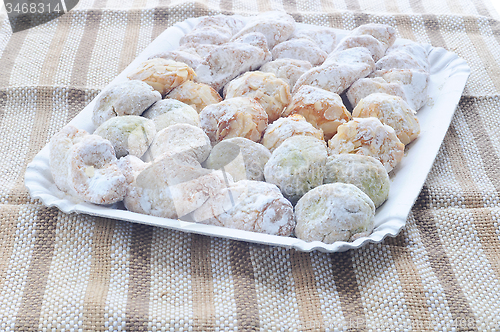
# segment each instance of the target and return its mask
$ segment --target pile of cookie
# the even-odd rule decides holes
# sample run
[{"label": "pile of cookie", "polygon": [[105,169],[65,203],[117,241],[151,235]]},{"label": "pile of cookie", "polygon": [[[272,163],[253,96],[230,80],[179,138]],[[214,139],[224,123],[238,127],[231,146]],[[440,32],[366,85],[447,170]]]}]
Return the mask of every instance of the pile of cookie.
[{"label": "pile of cookie", "polygon": [[300,25],[287,13],[272,11],[248,18],[220,15],[202,18],[192,30],[183,36],[177,49],[156,54],[128,73],[128,79],[104,90],[97,98],[92,118],[96,129],[92,134],[68,124],[50,142],[50,165],[55,184],[61,191],[75,199],[97,204],[111,204],[122,201],[127,209],[134,212],[282,236],[295,236],[306,241],[352,241],[373,232],[375,210],[388,199],[390,185],[389,173],[403,158],[405,147],[419,135],[420,129],[416,113],[427,101],[429,74],[428,54],[419,43],[396,41],[396,30],[385,24],[366,24],[355,29],[341,40],[332,28]]}]

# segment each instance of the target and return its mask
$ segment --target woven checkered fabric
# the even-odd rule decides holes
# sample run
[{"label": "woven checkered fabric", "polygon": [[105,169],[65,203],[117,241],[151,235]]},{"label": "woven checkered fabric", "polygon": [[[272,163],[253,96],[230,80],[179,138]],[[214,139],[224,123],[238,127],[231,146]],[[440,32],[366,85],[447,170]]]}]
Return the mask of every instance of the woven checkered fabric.
[{"label": "woven checkered fabric", "polygon": [[[117,331],[500,331],[500,18],[488,0],[271,0],[203,0],[192,2],[157,0],[82,0],[71,11],[50,22],[14,33],[5,15],[0,18],[0,331]],[[433,167],[408,218],[406,228],[395,238],[342,253],[303,252],[191,234],[127,222],[61,212],[29,197],[23,178],[26,166],[55,133],[78,113],[157,36],[168,27],[187,18],[222,13],[255,14],[272,9],[285,10],[300,22],[350,30],[363,23],[380,22],[395,26],[398,36],[446,48],[468,61],[472,71],[459,105]]]}]

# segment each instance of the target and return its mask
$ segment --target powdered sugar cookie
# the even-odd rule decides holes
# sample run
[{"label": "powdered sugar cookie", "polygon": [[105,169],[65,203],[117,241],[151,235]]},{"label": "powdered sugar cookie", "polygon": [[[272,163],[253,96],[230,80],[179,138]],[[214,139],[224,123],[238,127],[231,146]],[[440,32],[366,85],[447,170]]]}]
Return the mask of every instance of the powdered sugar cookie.
[{"label": "powdered sugar cookie", "polygon": [[127,115],[140,115],[150,106],[157,101],[161,99],[161,94],[155,90],[145,82],[133,80],[135,81],[126,81],[113,85],[102,92],[97,99],[94,108],[92,118],[93,123],[96,127],[113,117]]},{"label": "powdered sugar cookie", "polygon": [[391,70],[395,70],[408,69],[427,72],[429,71],[429,64],[427,51],[419,44],[413,42],[400,45],[395,45],[388,49],[385,56],[378,61],[377,61],[375,70],[373,74],[375,76],[381,76]]},{"label": "powdered sugar cookie", "polygon": [[153,121],[141,116],[127,115],[129,116],[124,116],[114,117],[106,121],[95,130],[94,134],[98,135],[110,141],[114,148],[117,157],[120,158],[130,154],[140,158],[146,151],[156,135],[156,129]]},{"label": "powdered sugar cookie", "polygon": [[186,104],[191,106],[199,113],[205,107],[209,105],[218,103],[218,102],[222,101],[222,97],[210,86],[206,84],[200,83],[196,83],[192,81],[187,81],[175,88],[169,93],[167,94],[166,98],[170,98],[175,99],[181,101]]},{"label": "powdered sugar cookie", "polygon": [[265,63],[272,60],[272,56],[266,44],[264,35],[257,33],[250,35],[245,35],[240,39],[221,45],[210,52],[199,66],[196,67],[196,73],[195,82],[204,83],[209,85],[217,91],[223,88],[229,81],[245,72],[257,69]]},{"label": "powdered sugar cookie", "polygon": [[[180,38],[179,43],[181,45],[187,43],[207,44],[211,44],[218,45],[226,43],[230,40],[233,35],[230,29],[223,26],[219,26],[214,24],[214,25],[195,26],[193,29]],[[203,21],[199,22],[202,23]]]},{"label": "powdered sugar cookie", "polygon": [[147,111],[143,113],[143,116],[154,121],[157,132],[171,125],[182,123],[188,124],[199,127],[200,124],[198,112],[190,106],[180,101],[173,99],[163,99],[152,105]]},{"label": "powdered sugar cookie", "polygon": [[409,55],[419,64],[411,69],[415,69],[422,70],[428,72],[430,68],[430,65],[427,51],[422,44],[416,42],[410,41],[406,41],[401,43],[396,44],[387,49],[387,55],[390,56],[394,53],[396,55],[404,53]]},{"label": "powdered sugar cookie", "polygon": [[169,218],[177,218],[191,212],[203,204],[209,197],[213,196],[227,186],[224,177],[221,173],[203,169],[199,163],[193,155],[184,153],[166,153],[154,161],[136,176],[135,180],[128,188],[124,202],[127,209],[134,212]]},{"label": "powdered sugar cookie", "polygon": [[417,111],[427,103],[428,97],[428,86],[430,75],[428,72],[420,70],[406,69],[393,69],[386,72],[382,75],[382,78],[391,84],[399,84],[404,92],[405,98],[408,104],[413,110]]},{"label": "powdered sugar cookie", "polygon": [[358,80],[351,85],[347,91],[346,95],[352,107],[356,107],[360,100],[366,97],[371,94],[376,93],[385,93],[391,95],[398,96],[406,100],[406,96],[402,84],[396,81],[394,82],[390,82],[386,81],[383,77],[374,77],[372,78],[362,78]]},{"label": "powdered sugar cookie", "polygon": [[120,170],[125,177],[128,185],[132,184],[140,173],[151,164],[147,163],[137,157],[133,155],[128,155],[121,158],[117,161],[117,165]]},{"label": "powdered sugar cookie", "polygon": [[223,169],[231,175],[234,181],[247,180],[264,181],[264,167],[272,153],[263,145],[241,137],[235,137],[226,139],[218,143],[213,147],[209,156],[203,164],[204,167],[212,169]]},{"label": "powdered sugar cookie", "polygon": [[309,85],[327,90],[339,94],[343,92],[355,81],[366,76],[371,73],[375,65],[371,53],[365,48],[361,47],[357,47],[333,53],[329,56],[321,66],[313,68],[302,75],[297,81],[293,88],[293,93],[295,93],[304,85]]},{"label": "powdered sugar cookie", "polygon": [[273,56],[273,60],[284,58],[296,59],[310,62],[314,66],[321,65],[329,54],[322,50],[316,43],[311,40],[307,38],[295,38],[278,44],[273,48],[271,52]]},{"label": "powdered sugar cookie", "polygon": [[386,55],[376,63],[376,69],[371,76],[379,76],[388,82],[400,84],[405,94],[406,100],[412,109],[419,110],[427,101],[427,88],[430,76],[429,71],[429,61],[427,51],[420,43],[408,42],[394,45],[388,49]]},{"label": "powdered sugar cookie", "polygon": [[312,26],[304,29],[297,28],[291,38],[308,38],[315,42],[322,50],[328,54],[334,50],[337,40],[337,35],[334,29],[327,27]]},{"label": "powdered sugar cookie", "polygon": [[258,71],[254,71],[252,72],[248,72],[235,79],[229,83],[225,92],[225,98],[246,97],[254,99],[263,107],[267,114],[269,123],[270,123],[279,118],[284,108],[290,103],[291,99],[290,88],[288,84],[271,73],[266,73]]},{"label": "powdered sugar cookie", "polygon": [[218,45],[228,42],[232,36],[231,32],[228,28],[221,26],[214,25],[210,26],[202,26],[200,27],[196,26],[189,32],[180,38],[179,45],[186,43],[213,44]]},{"label": "powdered sugar cookie", "polygon": [[278,59],[273,61],[272,61],[265,64],[258,70],[262,72],[274,73],[276,77],[281,79],[288,83],[290,87],[294,86],[298,78],[307,71],[312,68],[311,62],[293,59]]},{"label": "powdered sugar cookie", "polygon": [[220,226],[249,231],[274,235],[289,236],[293,233],[295,223],[292,204],[284,198],[277,186],[264,182],[247,180],[243,180],[230,185],[225,189],[215,198],[207,200],[206,203],[194,212],[195,220],[205,224]]},{"label": "powdered sugar cookie", "polygon": [[191,43],[181,44],[177,49],[169,51],[156,53],[148,58],[151,59],[160,58],[184,63],[190,67],[194,69],[200,65],[204,61],[206,56],[213,50],[220,45],[205,44]]},{"label": "powdered sugar cookie", "polygon": [[205,17],[200,20],[196,26],[197,28],[207,26],[216,26],[223,27],[229,29],[232,35],[233,35],[240,31],[245,25],[244,21],[242,16],[238,15],[216,15],[212,16]]},{"label": "powdered sugar cookie", "polygon": [[195,69],[199,65],[201,64],[211,51],[218,47],[219,45],[206,44],[190,43],[186,43],[181,45],[177,49],[169,51],[157,53],[149,57],[149,59],[160,58],[171,60],[178,62],[184,63],[191,68]]},{"label": "powdered sugar cookie", "polygon": [[[231,184],[233,183],[229,174],[222,171],[213,171],[186,182],[179,183],[175,185],[171,185],[170,189],[176,209],[178,217],[181,218],[193,212],[199,208],[208,200],[218,195]],[[190,217],[185,217],[185,219],[189,220],[193,219]]]},{"label": "powdered sugar cookie", "polygon": [[216,15],[202,18],[194,28],[180,39],[180,46],[187,43],[210,44],[215,44],[219,45],[228,42],[235,33],[242,29],[245,25],[241,17],[236,15],[229,16],[223,15]]},{"label": "powdered sugar cookie", "polygon": [[272,55],[268,46],[267,41],[265,37],[262,33],[258,32],[254,32],[250,33],[244,34],[235,39],[234,38],[232,42],[239,43],[248,44],[259,48],[265,52],[265,56],[264,61],[265,63],[271,61],[272,59]]},{"label": "powdered sugar cookie", "polygon": [[249,33],[256,32],[262,33],[266,38],[269,49],[271,49],[277,44],[286,40],[291,36],[295,29],[296,24],[293,17],[284,12],[278,11],[268,11],[252,17],[248,21],[244,28],[239,31],[233,38],[233,39]]},{"label": "powdered sugar cookie", "polygon": [[396,30],[392,27],[388,25],[384,24],[374,23],[369,23],[360,26],[351,31],[350,35],[354,36],[365,35],[369,35],[375,38],[379,41],[385,45],[386,49],[392,46],[395,42],[397,37],[396,34]]},{"label": "powdered sugar cookie", "polygon": [[[189,68],[195,68],[203,62],[204,59],[205,58],[195,53],[180,49],[170,51],[157,53],[150,57],[149,59],[160,58],[186,64]],[[215,47],[217,45],[212,45]]]},{"label": "powdered sugar cookie", "polygon": [[420,132],[420,125],[415,113],[401,97],[393,96],[382,93],[375,93],[363,98],[354,109],[352,113],[353,117],[363,118],[374,117],[378,118],[381,122],[393,128],[400,141],[404,144],[408,144],[416,138]]},{"label": "powdered sugar cookie", "polygon": [[263,145],[272,152],[287,139],[290,137],[298,135],[303,135],[315,137],[320,140],[324,140],[323,130],[316,128],[310,123],[300,114],[294,114],[287,117],[280,118],[268,126],[262,138],[261,143]]},{"label": "powdered sugar cookie", "polygon": [[423,70],[418,61],[410,55],[406,53],[402,52],[392,52],[379,60],[376,64],[376,68],[372,76],[381,76],[391,70],[398,69],[396,70],[406,69]]},{"label": "powdered sugar cookie", "polygon": [[[50,143],[49,162],[52,176],[57,187],[62,191],[71,194],[72,189],[69,185],[68,179],[69,177],[70,151],[76,143],[80,142],[89,133],[84,130],[78,129],[72,125],[68,125],[63,128],[51,138]],[[76,197],[75,193],[72,195]]]},{"label": "powdered sugar cookie", "polygon": [[370,52],[367,48],[363,47],[354,47],[350,48],[336,52],[331,52],[321,67],[326,67],[332,65],[347,66],[360,69],[367,68],[369,69],[369,74],[375,67],[375,62],[374,62]]},{"label": "powdered sugar cookie", "polygon": [[349,153],[371,156],[379,160],[384,166],[389,173],[401,160],[404,154],[404,145],[398,138],[393,128],[384,124],[377,118],[373,117],[367,118],[354,118],[350,121],[338,127],[337,133],[328,143],[330,155],[334,154]]},{"label": "powdered sugar cookie", "polygon": [[228,98],[217,104],[210,105],[204,108],[200,115],[200,125],[210,139],[213,145],[227,138],[238,137],[243,137],[256,142],[260,141],[268,122],[268,118],[267,114],[260,104],[253,99],[245,97]]},{"label": "powdered sugar cookie", "polygon": [[182,153],[191,155],[200,163],[206,159],[210,153],[211,149],[211,144],[209,138],[201,128],[187,124],[174,124],[159,131],[152,142],[150,149],[151,159],[156,159],[167,153],[175,154]]},{"label": "powdered sugar cookie", "polygon": [[[213,50],[219,47],[219,45],[206,44],[190,43],[187,43],[180,45],[178,49],[177,50],[195,55],[203,59],[207,57]],[[196,67],[192,67],[193,69]]]},{"label": "powdered sugar cookie", "polygon": [[372,56],[374,61],[378,61],[379,59],[383,57],[388,47],[382,43],[372,36],[370,35],[356,35],[358,36],[349,35],[341,40],[333,52],[337,52],[356,47],[363,47],[369,50]]},{"label": "powdered sugar cookie", "polygon": [[351,116],[344,105],[341,98],[338,94],[322,89],[311,86],[303,85],[293,96],[292,101],[288,107],[283,112],[282,116],[288,116],[292,114],[299,114],[305,117],[305,119],[315,127],[323,131],[325,139],[330,139],[337,131],[337,127],[341,124],[345,123],[351,119]]},{"label": "powdered sugar cookie", "polygon": [[376,208],[386,201],[389,195],[390,185],[390,180],[387,172],[381,162],[374,158],[369,156],[365,156],[354,154],[340,154],[328,156],[325,168],[324,184],[337,182],[353,184],[367,194],[373,202]]},{"label": "powdered sugar cookie", "polygon": [[265,178],[267,182],[277,185],[285,197],[294,203],[307,192],[313,188],[322,184],[324,175],[324,169],[327,157],[327,151],[325,142],[314,137],[310,136],[298,135],[287,139],[273,151],[271,157],[265,166],[264,171]]},{"label": "powdered sugar cookie", "polygon": [[122,200],[125,196],[126,184],[126,179],[117,166],[115,152],[110,142],[97,135],[91,135],[72,126],[66,126],[51,139],[49,160],[51,172],[57,187],[62,191],[72,196],[91,203],[100,204],[111,204]]},{"label": "powdered sugar cookie", "polygon": [[375,206],[369,197],[353,184],[333,183],[316,187],[307,193],[300,199],[295,207],[296,226],[295,231],[295,235],[299,238],[305,241],[320,241],[329,244],[339,241],[353,241],[359,237],[368,236],[373,231],[374,223]]},{"label": "powdered sugar cookie", "polygon": [[160,58],[153,58],[143,62],[134,70],[128,74],[128,78],[132,80],[137,80],[145,82],[151,86],[163,96],[174,88],[188,80],[192,80],[194,76],[194,70],[184,63],[178,62],[171,60]]},{"label": "powdered sugar cookie", "polygon": [[205,26],[203,27],[195,27],[192,31],[180,38],[180,44],[188,43],[211,44],[220,45],[230,41],[232,35],[231,31],[227,28],[219,26]]}]

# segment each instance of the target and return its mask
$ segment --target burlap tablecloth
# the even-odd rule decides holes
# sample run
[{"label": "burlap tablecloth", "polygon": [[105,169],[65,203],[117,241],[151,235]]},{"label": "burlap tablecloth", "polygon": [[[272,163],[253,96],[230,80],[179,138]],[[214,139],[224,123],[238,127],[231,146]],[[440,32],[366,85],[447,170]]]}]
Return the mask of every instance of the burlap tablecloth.
[{"label": "burlap tablecloth", "polygon": [[[84,0],[63,16],[42,25],[14,33],[4,15],[0,24],[0,331],[35,330],[220,331],[272,330],[283,331],[410,331],[500,331],[500,108],[500,19],[488,0],[275,0],[125,1]],[[126,222],[80,215],[68,215],[30,198],[23,179],[26,166],[55,133],[72,118],[164,29],[186,18],[219,13],[253,14],[271,9],[282,9],[294,15],[297,21],[346,29],[368,22],[383,22],[396,27],[399,36],[445,48],[458,54],[468,62],[472,72],[457,110],[430,174],[402,232],[395,238],[342,253],[303,252],[190,234]]]}]

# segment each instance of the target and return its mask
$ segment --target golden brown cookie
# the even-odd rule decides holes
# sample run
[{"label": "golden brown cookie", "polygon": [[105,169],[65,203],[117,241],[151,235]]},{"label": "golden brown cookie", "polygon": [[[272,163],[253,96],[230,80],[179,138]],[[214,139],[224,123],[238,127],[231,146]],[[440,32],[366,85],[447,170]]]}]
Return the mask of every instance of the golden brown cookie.
[{"label": "golden brown cookie", "polygon": [[312,136],[324,141],[323,131],[316,128],[310,123],[300,114],[294,114],[287,117],[280,118],[268,126],[262,138],[261,143],[264,146],[272,152],[287,139],[292,136],[301,135]]},{"label": "golden brown cookie", "polygon": [[192,80],[194,76],[194,70],[184,63],[161,58],[153,58],[143,62],[135,69],[128,74],[128,78],[132,80],[137,80],[145,82],[151,86],[163,96],[174,88],[188,80]]},{"label": "golden brown cookie", "polygon": [[284,108],[290,103],[291,99],[290,88],[288,84],[271,73],[266,73],[258,71],[254,71],[252,72],[248,72],[235,79],[230,82],[225,90],[225,98],[246,97],[254,99],[263,107],[267,114],[269,123],[271,123],[279,118]]},{"label": "golden brown cookie", "polygon": [[216,91],[210,86],[206,84],[200,83],[196,83],[192,81],[186,81],[177,87],[167,94],[166,98],[170,98],[178,100],[184,103],[193,107],[198,113],[202,111],[204,107],[222,101],[222,98],[217,91]]},{"label": "golden brown cookie", "polygon": [[200,115],[200,125],[210,139],[212,146],[226,138],[239,137],[243,137],[259,143],[263,133],[267,126],[268,120],[267,114],[260,104],[252,98],[244,97],[228,98],[217,104],[210,105],[204,108]]},{"label": "golden brown cookie", "polygon": [[379,160],[384,166],[389,173],[402,159],[404,154],[404,144],[400,141],[392,127],[384,124],[377,118],[373,117],[368,118],[354,118],[350,121],[338,127],[337,134],[328,141],[329,151],[330,155],[335,154],[350,153],[371,156]]},{"label": "golden brown cookie", "polygon": [[282,116],[288,116],[294,114],[300,114],[310,123],[315,127],[323,131],[325,139],[330,139],[337,131],[337,127],[341,124],[345,123],[351,119],[351,116],[344,105],[340,96],[333,92],[311,86],[303,85],[298,91],[294,93],[291,104],[284,110]]},{"label": "golden brown cookie", "polygon": [[376,117],[383,123],[393,128],[397,136],[404,145],[408,144],[418,137],[420,130],[420,125],[415,113],[401,97],[393,96],[383,93],[375,93],[363,98],[354,109],[352,113],[353,117],[361,118]]}]

